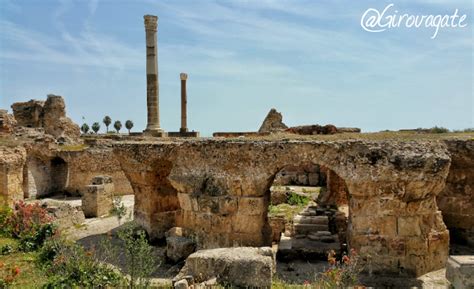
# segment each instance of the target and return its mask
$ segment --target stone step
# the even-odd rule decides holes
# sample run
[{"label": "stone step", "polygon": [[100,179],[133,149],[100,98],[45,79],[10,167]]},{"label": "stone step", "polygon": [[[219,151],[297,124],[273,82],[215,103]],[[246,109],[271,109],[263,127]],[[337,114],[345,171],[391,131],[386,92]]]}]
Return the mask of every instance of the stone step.
[{"label": "stone step", "polygon": [[340,247],[339,242],[327,243],[319,241],[314,241],[307,238],[299,239],[283,236],[282,237],[278,247],[277,259],[285,261],[296,260],[296,259],[303,260],[327,260],[327,254],[330,250],[334,250],[336,253],[340,253]]},{"label": "stone step", "polygon": [[327,216],[312,216],[296,215],[293,220],[294,220],[294,223],[305,224],[315,224],[328,225],[329,221]]},{"label": "stone step", "polygon": [[315,211],[307,210],[303,210],[305,211],[301,211],[299,214],[299,215],[306,216],[317,216],[317,213]]},{"label": "stone step", "polygon": [[301,234],[308,234],[312,232],[321,231],[328,231],[328,227],[327,225],[315,224],[294,224],[294,230],[296,235]]},{"label": "stone step", "polygon": [[330,236],[333,234],[329,231],[318,231],[316,232],[311,232],[310,235],[319,236],[317,237],[324,236]]},{"label": "stone step", "polygon": [[337,242],[338,244],[338,236],[336,235],[323,236],[319,236],[311,234],[309,236],[308,234],[308,239],[313,240],[311,241],[316,241],[326,243],[333,243]]}]

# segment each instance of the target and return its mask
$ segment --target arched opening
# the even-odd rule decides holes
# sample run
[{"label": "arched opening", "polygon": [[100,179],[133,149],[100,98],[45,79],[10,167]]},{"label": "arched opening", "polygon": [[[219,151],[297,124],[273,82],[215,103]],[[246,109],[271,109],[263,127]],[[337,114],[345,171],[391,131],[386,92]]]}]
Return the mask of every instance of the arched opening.
[{"label": "arched opening", "polygon": [[50,164],[51,172],[50,177],[51,175],[51,191],[50,189],[51,194],[62,193],[64,193],[67,185],[69,172],[68,171],[68,165],[63,159],[59,157],[56,157],[51,160]]},{"label": "arched opening", "polygon": [[[349,194],[345,181],[332,170],[322,165],[307,162],[301,164],[284,166],[275,176],[270,189],[268,212],[268,219],[271,229],[272,246],[278,246],[277,257],[278,262],[277,269],[280,277],[297,282],[311,279],[315,274],[327,267],[327,255],[330,250],[335,251],[338,256],[347,252],[347,231],[349,220]],[[296,266],[301,269],[297,272],[292,269]]]}]

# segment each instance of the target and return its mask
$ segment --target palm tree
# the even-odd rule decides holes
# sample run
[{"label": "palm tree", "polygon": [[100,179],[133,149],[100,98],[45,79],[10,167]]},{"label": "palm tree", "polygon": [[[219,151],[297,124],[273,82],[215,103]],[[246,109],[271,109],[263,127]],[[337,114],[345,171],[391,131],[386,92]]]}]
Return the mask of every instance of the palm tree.
[{"label": "palm tree", "polygon": [[84,123],[81,127],[81,132],[82,130],[83,134],[87,134],[87,133],[89,130],[89,125],[88,127],[87,123]]},{"label": "palm tree", "polygon": [[92,125],[92,129],[95,133],[96,135],[100,129],[100,126],[99,122],[94,122]]},{"label": "palm tree", "polygon": [[110,116],[105,116],[103,120],[103,122],[106,126],[106,131],[108,134],[108,127],[112,122],[112,118],[111,120]]},{"label": "palm tree", "polygon": [[119,132],[122,127],[122,125],[120,121],[119,120],[115,121],[114,126],[114,127],[116,130],[118,134]]},{"label": "palm tree", "polygon": [[133,121],[129,120],[128,119],[125,123],[125,127],[127,128],[129,134],[130,134],[130,130],[132,129],[134,125]]}]

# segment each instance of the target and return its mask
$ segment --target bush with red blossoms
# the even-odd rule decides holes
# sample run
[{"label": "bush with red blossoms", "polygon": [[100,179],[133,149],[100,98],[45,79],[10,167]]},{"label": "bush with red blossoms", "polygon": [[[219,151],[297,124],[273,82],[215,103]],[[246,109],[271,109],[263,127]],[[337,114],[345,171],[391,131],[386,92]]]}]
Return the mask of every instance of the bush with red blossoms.
[{"label": "bush with red blossoms", "polygon": [[33,203],[29,204],[21,201],[15,203],[13,211],[6,222],[12,237],[20,240],[19,249],[23,251],[30,251],[41,247],[45,240],[56,233],[56,227],[51,223],[52,219],[48,214],[45,208],[44,208],[38,203]]},{"label": "bush with red blossoms", "polygon": [[358,275],[361,271],[358,265],[358,255],[356,251],[352,249],[349,255],[343,255],[340,261],[336,259],[336,254],[332,249],[328,254],[328,262],[330,266],[325,272],[321,273],[321,280],[320,278],[322,288],[345,288],[353,286],[358,284]]}]

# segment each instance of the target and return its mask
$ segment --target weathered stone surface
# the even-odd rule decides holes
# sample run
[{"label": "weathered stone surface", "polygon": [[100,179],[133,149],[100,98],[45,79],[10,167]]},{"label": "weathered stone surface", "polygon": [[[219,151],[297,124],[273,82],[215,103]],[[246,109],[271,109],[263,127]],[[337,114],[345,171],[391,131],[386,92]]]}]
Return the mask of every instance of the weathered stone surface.
[{"label": "weathered stone surface", "polygon": [[23,190],[23,167],[26,160],[26,151],[22,146],[12,147],[0,146],[0,205],[5,205],[13,207],[14,202],[24,199]]},{"label": "weathered stone surface", "polygon": [[38,127],[42,127],[42,118],[44,102],[45,101],[31,100],[27,102],[19,102],[12,104],[11,108],[12,108],[14,116],[17,122],[17,125],[22,126],[34,128]]},{"label": "weathered stone surface", "polygon": [[183,280],[178,280],[180,281],[175,282],[174,287],[176,289],[188,289],[188,283],[186,279],[181,279]]},{"label": "weathered stone surface", "polygon": [[47,208],[48,213],[53,217],[54,223],[58,225],[59,229],[63,230],[68,229],[75,225],[79,225],[85,223],[85,216],[83,211],[81,207],[75,207],[65,203],[54,204],[43,203]]},{"label": "weathered stone surface", "polygon": [[317,203],[323,205],[338,205],[336,206],[347,205],[349,202],[348,198],[349,196],[348,189],[346,185],[344,180],[340,177],[333,171],[327,168],[323,167],[321,169],[321,174],[324,174],[326,179],[326,190],[322,190],[318,196]]},{"label": "weathered stone surface", "polygon": [[330,134],[334,134],[338,132],[337,128],[333,125],[329,124],[324,126],[318,125],[311,125],[299,126],[291,127],[286,130],[286,132],[302,135],[310,135],[325,134],[323,135]]},{"label": "weathered stone surface", "polygon": [[447,263],[446,270],[446,278],[450,281],[453,288],[474,288],[474,256],[470,255],[463,256],[450,256]]},{"label": "weathered stone surface", "polygon": [[452,160],[444,190],[437,196],[437,203],[442,213],[444,222],[450,231],[451,236],[454,241],[468,244],[474,247],[474,140],[463,141],[451,140],[445,141]]},{"label": "weathered stone surface", "polygon": [[[272,237],[266,211],[269,200],[269,189],[277,172],[289,164],[313,163],[326,166],[342,179],[347,187],[349,198],[349,246],[373,256],[371,262],[374,272],[417,275],[443,267],[447,257],[449,233],[444,225],[434,199],[443,188],[449,167],[450,159],[443,143],[428,141],[379,141],[345,140],[338,141],[250,140],[235,141],[223,140],[189,140],[185,141],[166,141],[150,143],[122,143],[114,145],[114,151],[133,187],[136,194],[135,217],[149,232],[152,237],[161,237],[172,226],[181,226],[197,237],[198,248],[211,248],[237,245],[249,245],[253,246],[270,245]],[[223,213],[219,200],[225,197],[236,198],[239,208],[232,213]],[[251,210],[240,206],[242,198],[258,198],[255,214],[247,215]],[[397,226],[398,217],[418,225],[412,227],[418,235]],[[178,194],[188,194],[190,206],[182,207]],[[394,249],[390,245],[395,243],[399,244]]]},{"label": "weathered stone surface", "polygon": [[51,180],[54,179],[52,167],[52,160],[60,158],[65,164],[62,168],[64,180],[62,182],[63,186],[59,191],[66,192],[71,195],[81,196],[86,192],[86,188],[90,183],[91,179],[99,175],[107,175],[112,177],[114,184],[114,195],[120,195],[133,194],[133,190],[130,183],[121,168],[120,164],[116,158],[110,145],[104,144],[87,147],[79,150],[67,151],[69,150],[62,150],[62,147],[55,144],[45,144],[41,142],[27,145],[28,159],[26,168],[31,175],[28,180],[30,183],[29,190],[31,195],[43,196],[56,193]]},{"label": "weathered stone surface", "polygon": [[47,99],[44,103],[43,101],[31,100],[27,102],[21,102],[15,103],[11,106],[18,126],[21,126],[35,128],[44,128],[44,132],[52,136],[57,139],[61,138],[67,142],[73,143],[77,141],[80,136],[80,131],[79,126],[74,123],[66,115],[65,104],[64,99],[60,96],[52,95],[48,95]]},{"label": "weathered stone surface", "polygon": [[196,243],[191,239],[186,237],[178,236],[171,236],[166,238],[166,255],[168,259],[175,263],[181,261],[185,259],[196,250]]},{"label": "weathered stone surface", "polygon": [[243,287],[260,288],[271,288],[272,275],[275,269],[274,265],[273,254],[270,247],[257,248],[249,247],[236,247],[234,248],[224,248],[204,250],[197,251],[188,257],[184,266],[179,273],[174,279],[179,280],[184,279],[184,276],[189,275],[194,277],[195,282],[200,283],[211,279],[216,278],[217,283]]},{"label": "weathered stone surface", "polygon": [[17,123],[13,115],[10,114],[9,115],[7,110],[0,109],[0,133],[11,134],[13,131]]},{"label": "weathered stone surface", "polygon": [[281,113],[277,112],[276,109],[272,108],[267,115],[262,124],[258,132],[261,133],[272,133],[279,132],[283,131],[288,128],[283,122]]},{"label": "weathered stone surface", "polygon": [[114,188],[113,183],[110,176],[98,176],[93,178],[92,185],[87,186],[87,190],[82,197],[82,207],[85,217],[100,217],[109,214],[113,206]]}]

